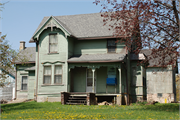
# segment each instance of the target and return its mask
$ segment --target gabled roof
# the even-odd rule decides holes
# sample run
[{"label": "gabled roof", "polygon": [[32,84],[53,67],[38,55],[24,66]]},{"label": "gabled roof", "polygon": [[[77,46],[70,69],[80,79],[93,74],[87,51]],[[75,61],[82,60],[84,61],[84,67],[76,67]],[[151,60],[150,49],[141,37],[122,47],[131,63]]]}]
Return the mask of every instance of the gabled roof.
[{"label": "gabled roof", "polygon": [[[26,47],[25,49],[20,51],[19,54],[19,59],[15,61],[16,64],[24,62],[35,63],[36,59],[36,47]],[[24,60],[25,58],[25,62]]]},{"label": "gabled roof", "polygon": [[[109,25],[105,25],[104,27],[103,17],[101,17],[101,13],[94,13],[90,14],[83,14],[75,15],[57,16],[53,16],[54,19],[58,21],[61,26],[67,30],[71,35],[77,38],[82,38],[99,37],[108,37],[113,36],[113,31],[111,30],[109,30]],[[33,36],[37,33],[40,28],[45,24],[50,17],[44,17],[40,24],[36,30]],[[33,42],[33,39],[32,39],[28,42]]]}]

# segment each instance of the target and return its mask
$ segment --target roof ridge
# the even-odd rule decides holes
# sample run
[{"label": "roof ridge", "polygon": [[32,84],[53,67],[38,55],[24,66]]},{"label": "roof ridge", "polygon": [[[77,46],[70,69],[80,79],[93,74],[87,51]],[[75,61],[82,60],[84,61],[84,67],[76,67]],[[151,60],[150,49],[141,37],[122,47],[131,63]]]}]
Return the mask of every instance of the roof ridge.
[{"label": "roof ridge", "polygon": [[[70,15],[66,15],[54,16],[55,17],[60,17],[71,16],[75,16],[84,15],[97,14],[102,14],[100,12],[98,13],[90,13],[78,14]],[[44,16],[47,17],[49,16]]]}]

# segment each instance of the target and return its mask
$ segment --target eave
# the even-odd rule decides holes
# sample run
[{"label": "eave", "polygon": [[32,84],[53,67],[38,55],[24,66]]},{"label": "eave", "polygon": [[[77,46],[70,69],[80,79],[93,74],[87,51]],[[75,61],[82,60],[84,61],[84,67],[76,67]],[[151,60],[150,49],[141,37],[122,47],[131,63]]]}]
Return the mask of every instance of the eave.
[{"label": "eave", "polygon": [[15,62],[15,64],[25,64],[36,63],[35,61],[31,61],[27,62]]},{"label": "eave", "polygon": [[66,61],[69,63],[107,63],[118,62],[122,62],[124,60],[115,60],[107,61],[109,60],[105,61]]}]

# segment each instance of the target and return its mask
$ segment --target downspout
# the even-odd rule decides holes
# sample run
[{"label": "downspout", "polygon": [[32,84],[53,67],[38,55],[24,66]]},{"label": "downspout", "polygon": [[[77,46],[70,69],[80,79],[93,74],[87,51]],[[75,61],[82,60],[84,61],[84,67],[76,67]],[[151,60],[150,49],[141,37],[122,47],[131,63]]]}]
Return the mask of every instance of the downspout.
[{"label": "downspout", "polygon": [[37,72],[36,81],[36,102],[37,100],[37,96],[38,84],[38,77],[39,65],[39,42],[37,40],[36,45],[37,47],[38,45],[38,58],[36,63],[37,67],[36,74]]},{"label": "downspout", "polygon": [[[129,52],[127,55],[126,62],[126,68],[127,66],[126,71],[126,81],[127,95],[127,105],[129,105],[129,88],[128,85],[129,87],[128,82],[129,84],[128,79],[129,81],[128,77],[129,79],[128,74],[128,67],[129,61],[128,63],[129,58],[128,54],[129,56]],[[128,61],[127,59],[128,57]]]},{"label": "downspout", "polygon": [[129,99],[128,94],[129,93],[128,86],[128,81],[127,76],[128,78],[127,71],[128,73],[127,69],[127,57],[126,60],[126,65],[124,64],[123,63],[125,70],[126,68],[126,84],[127,96],[127,105],[129,105],[129,102],[128,97]]},{"label": "downspout", "polygon": [[15,99],[17,99],[17,65],[16,67],[15,80]]}]

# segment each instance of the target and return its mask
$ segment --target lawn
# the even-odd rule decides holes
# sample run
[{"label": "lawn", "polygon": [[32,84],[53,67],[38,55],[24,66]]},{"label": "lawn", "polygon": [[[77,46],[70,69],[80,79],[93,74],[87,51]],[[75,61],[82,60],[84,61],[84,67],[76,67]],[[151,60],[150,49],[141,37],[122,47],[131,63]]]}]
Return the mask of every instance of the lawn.
[{"label": "lawn", "polygon": [[179,119],[179,104],[175,103],[171,104],[160,104],[158,103],[154,105],[146,105],[118,106],[117,105],[111,106],[101,106],[95,105],[91,106],[79,105],[62,105],[58,102],[50,103],[49,102],[39,103],[33,101],[31,102],[20,103],[12,104],[4,104],[0,106],[3,110],[1,117],[3,119]]}]

